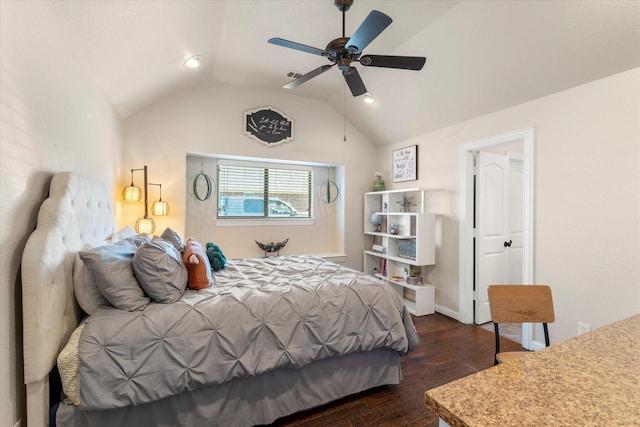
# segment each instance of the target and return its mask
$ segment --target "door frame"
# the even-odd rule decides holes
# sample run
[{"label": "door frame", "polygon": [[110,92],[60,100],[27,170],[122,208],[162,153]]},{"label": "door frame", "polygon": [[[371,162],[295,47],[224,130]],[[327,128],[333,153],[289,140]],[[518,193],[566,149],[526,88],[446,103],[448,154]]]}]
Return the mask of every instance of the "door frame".
[{"label": "door frame", "polygon": [[[534,175],[534,144],[535,136],[533,128],[526,128],[504,134],[490,137],[462,144],[459,151],[460,177],[460,196],[459,235],[459,289],[458,308],[459,322],[470,324],[474,322],[473,307],[474,250],[473,243],[474,231],[473,227],[474,203],[473,178],[474,174],[473,153],[485,149],[508,144],[521,143],[523,148],[523,242],[523,284],[533,284],[533,243]],[[523,330],[522,343],[525,348],[532,348],[532,331],[530,325],[523,323]]]}]

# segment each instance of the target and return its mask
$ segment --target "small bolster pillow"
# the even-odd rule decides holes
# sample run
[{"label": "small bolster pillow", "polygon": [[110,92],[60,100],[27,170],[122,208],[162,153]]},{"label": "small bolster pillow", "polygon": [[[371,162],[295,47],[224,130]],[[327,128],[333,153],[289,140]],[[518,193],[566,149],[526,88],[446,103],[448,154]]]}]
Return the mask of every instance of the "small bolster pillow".
[{"label": "small bolster pillow", "polygon": [[210,286],[213,282],[210,263],[204,248],[201,243],[194,239],[189,237],[186,242],[183,254],[183,261],[188,271],[188,288],[196,290],[204,289]]}]

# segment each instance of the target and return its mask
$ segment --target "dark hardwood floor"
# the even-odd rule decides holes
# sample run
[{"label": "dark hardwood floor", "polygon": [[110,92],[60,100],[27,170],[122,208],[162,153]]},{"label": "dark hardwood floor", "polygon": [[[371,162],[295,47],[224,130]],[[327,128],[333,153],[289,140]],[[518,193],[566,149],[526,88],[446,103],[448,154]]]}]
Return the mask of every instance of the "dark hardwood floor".
[{"label": "dark hardwood floor", "polygon": [[[412,318],[421,340],[419,347],[402,359],[403,380],[400,385],[379,387],[318,408],[296,414],[277,420],[271,427],[300,426],[312,427],[317,426],[423,426],[436,427],[439,419],[424,406],[424,392],[430,389],[487,368],[493,366],[494,334],[476,326],[463,324],[440,314]],[[521,350],[521,345],[504,338],[501,342],[503,350]]]}]

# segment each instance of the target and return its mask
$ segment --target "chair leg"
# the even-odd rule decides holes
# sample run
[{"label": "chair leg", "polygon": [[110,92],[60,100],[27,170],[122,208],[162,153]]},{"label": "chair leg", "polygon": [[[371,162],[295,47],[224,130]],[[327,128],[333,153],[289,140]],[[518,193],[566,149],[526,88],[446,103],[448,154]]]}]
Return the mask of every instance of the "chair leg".
[{"label": "chair leg", "polygon": [[500,342],[499,327],[498,323],[494,322],[495,345],[494,362],[494,366],[499,364],[498,363],[497,355],[500,351]]},{"label": "chair leg", "polygon": [[543,322],[543,327],[545,339],[545,346],[549,348],[550,342],[548,328],[546,321],[544,324]]}]

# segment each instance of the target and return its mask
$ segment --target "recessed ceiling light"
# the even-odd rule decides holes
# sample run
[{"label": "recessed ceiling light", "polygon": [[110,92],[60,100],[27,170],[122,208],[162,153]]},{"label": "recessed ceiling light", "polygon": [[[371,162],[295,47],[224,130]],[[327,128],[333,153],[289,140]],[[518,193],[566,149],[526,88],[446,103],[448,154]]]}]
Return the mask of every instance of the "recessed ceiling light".
[{"label": "recessed ceiling light", "polygon": [[375,98],[374,95],[368,92],[363,95],[363,101],[368,104],[371,104],[375,102]]},{"label": "recessed ceiling light", "polygon": [[186,60],[183,65],[187,68],[198,68],[200,63],[200,59],[201,59],[200,55],[194,55]]}]

